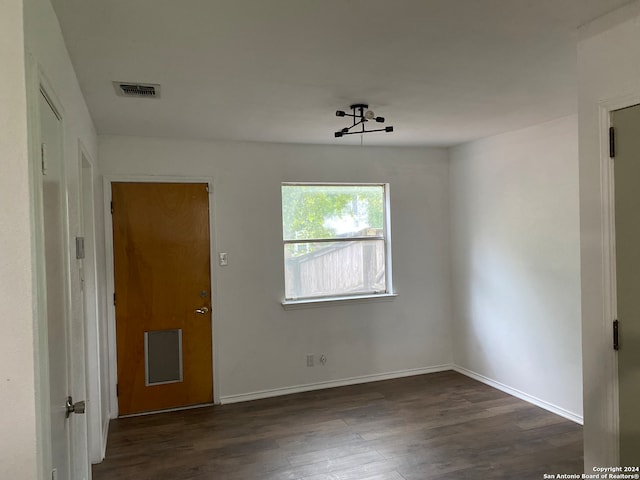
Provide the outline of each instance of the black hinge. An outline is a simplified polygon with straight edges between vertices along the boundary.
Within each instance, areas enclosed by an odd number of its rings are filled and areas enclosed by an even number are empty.
[[[113,304],[115,307],[116,303],[116,294],[114,291],[113,298]]]
[[[609,131],[609,157],[611,158],[615,158],[615,128],[610,126]]]
[[[46,144],[42,142],[41,147],[41,171],[42,175],[46,175],[47,173],[47,167],[46,148]]]
[[[116,396],[119,396],[119,384],[116,384]]]
[[[619,322],[617,319],[613,321],[613,346],[614,350],[619,350]]]
[[[113,201],[111,201],[110,204],[110,211],[112,215],[114,212],[114,208]]]

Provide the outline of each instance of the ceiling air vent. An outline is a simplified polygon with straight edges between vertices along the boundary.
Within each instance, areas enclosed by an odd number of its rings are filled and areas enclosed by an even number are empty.
[[[153,98],[160,98],[160,85],[156,84],[146,84],[122,82],[113,82],[117,95],[124,97]]]

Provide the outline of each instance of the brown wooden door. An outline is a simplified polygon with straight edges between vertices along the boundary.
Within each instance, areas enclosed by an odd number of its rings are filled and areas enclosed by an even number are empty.
[[[209,204],[207,184],[153,183],[130,183],[112,182],[116,327],[117,335],[118,394],[120,415],[209,403],[213,402]]]

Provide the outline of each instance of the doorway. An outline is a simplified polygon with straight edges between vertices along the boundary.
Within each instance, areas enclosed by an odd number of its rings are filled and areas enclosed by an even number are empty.
[[[637,406],[640,395],[640,208],[640,190],[637,183],[640,177],[640,105],[611,112],[611,121],[615,131],[615,157],[614,161],[615,203],[616,290],[617,300],[617,323],[614,327],[614,342],[618,351],[619,439],[620,466],[637,466],[640,462],[640,411]]]
[[[79,142],[79,158],[78,167],[79,175],[80,219],[82,236],[78,258],[83,312],[85,323],[86,360],[87,378],[86,384],[87,402],[91,407],[87,412],[88,447],[90,463],[97,463],[103,460],[104,441],[104,422],[108,415],[105,408],[107,403],[103,401],[102,390],[109,388],[103,380],[107,375],[103,372],[107,365],[102,359],[107,357],[104,345],[107,336],[102,333],[100,318],[99,303],[97,294],[99,285],[96,255],[94,205],[94,173],[93,164],[83,144]]]
[[[40,241],[44,252],[44,272],[42,290],[45,298],[44,325],[46,331],[49,399],[51,460],[51,478],[66,479],[71,478],[72,443],[72,430],[66,404],[71,387],[70,382],[69,327],[68,323],[69,311],[67,302],[69,289],[67,274],[68,257],[66,244],[64,159],[63,154],[63,133],[60,115],[47,95],[41,89],[38,100],[38,111],[40,140],[40,184],[39,189],[41,193],[39,209],[42,213],[42,228]]]
[[[117,392],[119,415],[137,414],[213,403],[212,302],[210,249],[209,188],[207,183],[111,182],[111,210],[113,230],[114,288],[117,362]]]

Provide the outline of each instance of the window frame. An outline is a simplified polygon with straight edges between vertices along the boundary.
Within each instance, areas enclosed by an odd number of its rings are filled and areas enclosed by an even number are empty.
[[[287,245],[311,243],[334,243],[358,241],[383,241],[384,248],[385,290],[378,292],[365,292],[358,294],[349,293],[307,297],[286,298],[286,266],[283,272],[285,273],[284,282],[285,292],[282,304],[285,309],[294,308],[302,308],[306,306],[317,306],[332,305],[345,302],[352,303],[386,300],[390,300],[397,296],[393,287],[390,206],[390,183],[365,182],[281,182],[281,196],[280,200],[281,212],[281,222],[283,267],[286,263],[284,252]],[[383,236],[340,237],[315,239],[299,239],[285,240],[284,235],[284,216],[282,212],[282,190],[284,186],[333,187],[383,187]]]

